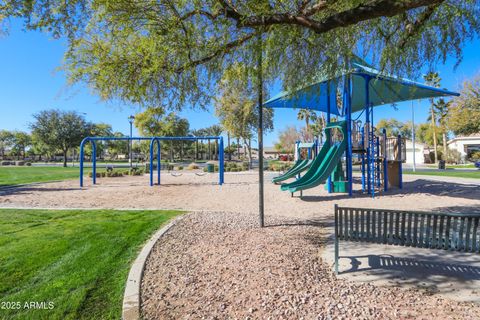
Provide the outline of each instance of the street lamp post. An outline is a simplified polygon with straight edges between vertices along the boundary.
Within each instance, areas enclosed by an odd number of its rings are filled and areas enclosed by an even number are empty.
[[[132,142],[133,132],[132,125],[133,127],[133,122],[135,118],[133,115],[129,116],[128,118],[130,126],[130,133],[129,150],[129,164],[131,169],[132,167],[132,163],[133,159],[132,154],[133,154],[132,149]]]

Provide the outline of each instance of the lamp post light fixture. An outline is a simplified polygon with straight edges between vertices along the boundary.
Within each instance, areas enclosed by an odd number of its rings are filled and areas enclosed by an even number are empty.
[[[132,142],[131,138],[133,137],[133,129],[132,129],[134,118],[135,120],[135,116],[131,115],[128,118],[128,119],[130,126],[130,133],[129,150],[129,165],[131,169],[132,167],[132,163],[133,159],[132,154],[133,154],[132,149]]]

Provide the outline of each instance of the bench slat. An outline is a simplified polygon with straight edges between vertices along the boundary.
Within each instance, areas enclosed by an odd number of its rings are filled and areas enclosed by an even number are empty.
[[[424,247],[426,246],[425,241],[425,235],[424,237],[426,231],[425,224],[425,215],[421,215],[420,217],[420,221],[419,238],[419,247],[425,248]]]
[[[478,243],[477,241],[477,232],[480,219],[480,218],[475,218],[474,221],[472,235],[472,244],[473,242],[472,248],[472,252],[480,252],[480,238]]]
[[[465,251],[469,252],[471,249],[470,237],[472,225],[472,218],[467,218],[467,225],[465,235]]]
[[[451,250],[473,252],[480,252],[480,215],[474,215],[448,214],[391,210],[380,210],[374,209],[338,207],[335,214],[335,228],[336,236],[340,239],[351,241],[363,241],[395,245]]]

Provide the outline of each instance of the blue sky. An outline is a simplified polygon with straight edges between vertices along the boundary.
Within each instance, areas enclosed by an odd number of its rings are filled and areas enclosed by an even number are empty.
[[[32,120],[32,114],[44,109],[55,108],[82,112],[89,121],[110,123],[115,131],[119,131],[127,134],[129,130],[128,116],[137,112],[139,108],[115,102],[104,103],[91,92],[84,84],[68,87],[64,73],[58,70],[62,63],[65,46],[65,42],[61,40],[54,40],[50,36],[38,32],[22,31],[18,24],[14,23],[8,35],[0,37],[0,59],[1,63],[0,82],[0,110],[2,111],[0,119],[0,129],[28,131],[28,125]],[[480,49],[480,41],[477,40],[464,46],[464,58],[460,65],[454,70],[455,59],[448,59],[445,65],[439,66],[438,70],[442,79],[442,86],[456,91],[465,79],[472,77],[480,71],[480,63],[478,59],[478,53]],[[276,140],[279,131],[290,125],[300,126],[304,124],[296,120],[296,110],[279,109],[275,111],[274,131],[265,136],[265,146],[272,146]],[[398,104],[398,111],[387,105],[375,109],[375,121],[380,119],[393,117],[401,121],[405,121],[411,118],[410,102]],[[188,109],[180,115],[189,119],[192,128],[199,128],[218,123],[212,111],[197,111]],[[425,121],[428,110],[428,101],[414,102],[416,122]],[[272,96],[279,92],[270,92]],[[421,79],[413,79],[421,82]]]

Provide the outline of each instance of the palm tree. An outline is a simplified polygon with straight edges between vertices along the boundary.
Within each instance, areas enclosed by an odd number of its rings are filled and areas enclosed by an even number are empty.
[[[192,131],[191,129],[191,134],[195,137],[199,137],[204,135],[204,129],[193,129]],[[195,140],[195,157],[194,161],[198,160],[199,146],[199,141],[197,140]]]
[[[444,155],[443,156],[443,160],[446,160],[447,154],[447,120],[449,109],[452,101],[446,102],[444,98],[440,98],[437,102],[434,103],[435,114],[441,129],[442,135],[443,151]]]
[[[434,158],[436,164],[438,160],[437,148],[436,127],[436,117],[434,104],[434,100],[435,99],[431,98],[429,100],[431,104],[430,111],[430,118],[432,126],[433,135],[434,153]],[[424,79],[428,85],[435,87],[440,87],[440,83],[441,79],[439,76],[438,72],[430,72],[425,75],[424,74]]]
[[[316,118],[316,113],[313,111],[309,109],[300,109],[297,115],[297,119],[300,120],[304,120],[306,125],[306,131],[309,132],[310,130],[310,120]]]
[[[213,136],[220,136],[223,132],[223,128],[219,125],[213,125],[207,128],[206,129],[208,133],[208,135]],[[215,140],[215,144],[214,157],[215,160],[218,160],[218,140]],[[210,145],[210,140],[209,143]]]

